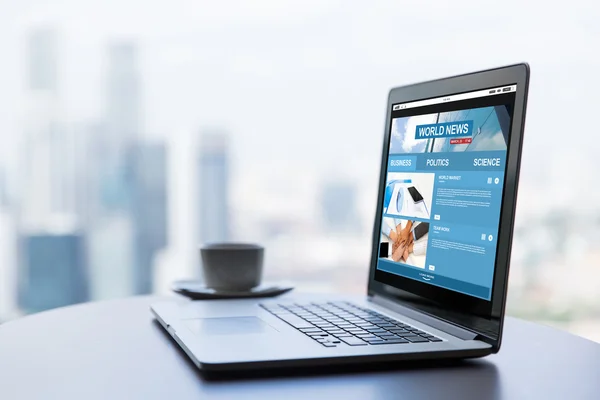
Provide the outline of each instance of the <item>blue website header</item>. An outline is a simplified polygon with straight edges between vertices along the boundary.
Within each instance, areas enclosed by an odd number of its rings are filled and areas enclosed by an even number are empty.
[[[461,137],[472,136],[473,128],[473,120],[467,120],[463,121],[447,122],[442,123],[419,125],[416,126],[415,139],[444,138],[451,137]]]

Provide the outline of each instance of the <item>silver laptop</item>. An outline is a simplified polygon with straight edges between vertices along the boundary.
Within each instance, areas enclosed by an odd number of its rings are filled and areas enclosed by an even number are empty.
[[[274,299],[191,301],[166,301],[152,305],[151,309],[156,318],[199,368],[208,371],[223,371],[425,359],[482,357],[499,351],[503,324],[529,77],[528,64],[510,66],[395,88],[389,92],[369,273],[365,296],[323,295],[292,295]]]

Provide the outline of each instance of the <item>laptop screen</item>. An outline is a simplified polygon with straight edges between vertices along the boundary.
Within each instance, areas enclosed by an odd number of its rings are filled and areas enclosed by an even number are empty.
[[[408,278],[484,300],[491,301],[501,208],[511,123],[517,86],[513,84],[494,88],[393,105],[391,111],[390,134],[378,258],[375,280],[393,285],[393,275]]]

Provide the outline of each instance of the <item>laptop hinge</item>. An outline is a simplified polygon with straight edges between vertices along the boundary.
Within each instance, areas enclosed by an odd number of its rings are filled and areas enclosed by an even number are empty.
[[[420,312],[399,304],[384,297],[376,295],[372,295],[368,299],[374,303],[389,309],[400,314],[405,315],[424,324],[431,326],[446,333],[464,340],[472,340],[476,339],[478,335],[473,332]]]

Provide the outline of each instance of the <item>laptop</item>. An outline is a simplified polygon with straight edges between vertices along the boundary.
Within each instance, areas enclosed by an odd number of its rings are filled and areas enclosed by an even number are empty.
[[[151,310],[157,320],[200,369],[210,372],[414,360],[482,357],[499,351],[501,344],[529,78],[529,68],[526,63],[393,88],[389,93],[369,271],[365,296],[291,294],[283,298],[197,301],[164,301],[152,305]]]

